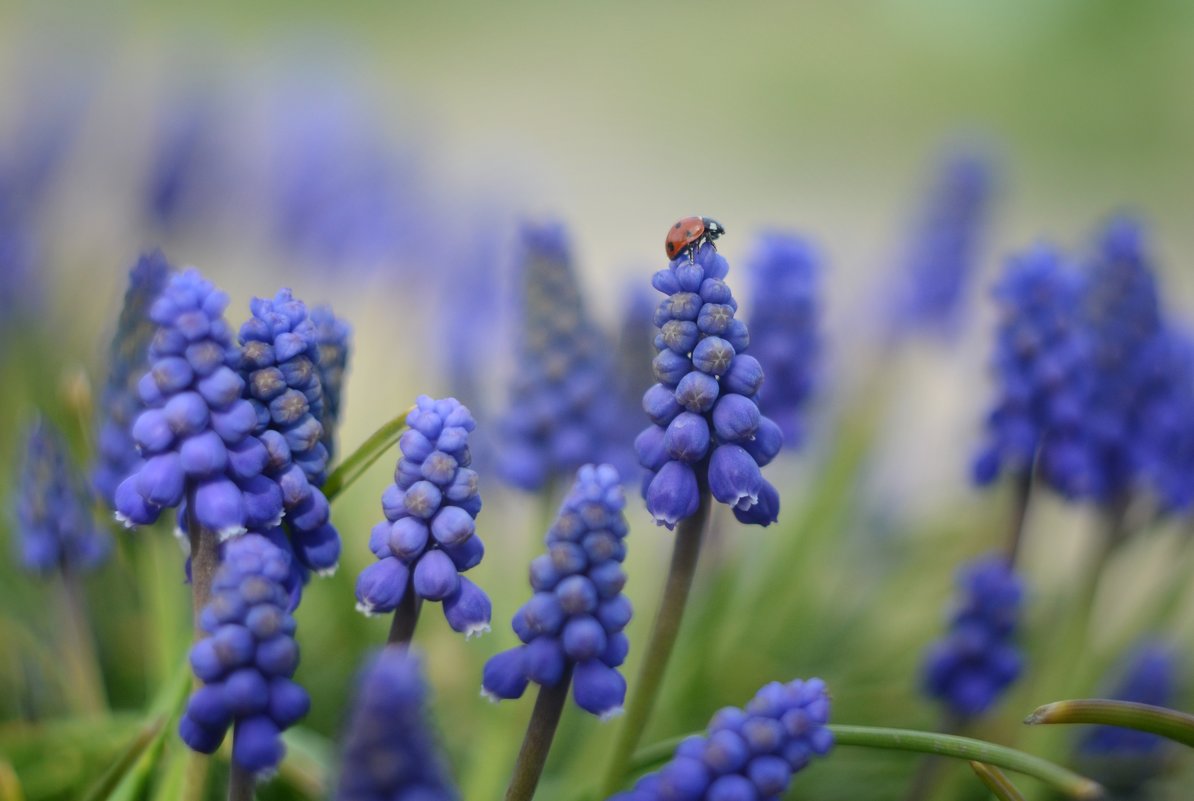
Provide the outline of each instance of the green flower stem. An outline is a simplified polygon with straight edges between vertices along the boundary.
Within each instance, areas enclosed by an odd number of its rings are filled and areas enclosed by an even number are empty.
[[[330,502],[353,483],[359,476],[397,442],[406,426],[407,417],[415,407],[411,407],[384,424],[353,452],[341,461],[328,477],[322,488],[323,493]]]
[[[696,513],[680,522],[677,528],[671,565],[653,631],[615,744],[602,791],[602,797],[615,793],[621,787],[628,764],[640,741],[654,704],[678,633],[698,560],[703,534],[709,520],[712,498],[707,488],[702,487]]]
[[[1060,766],[1024,752],[979,740],[959,736],[911,730],[838,724],[832,724],[827,727],[832,731],[838,746],[855,746],[933,754],[970,761],[976,761],[1036,778],[1071,798],[1084,800],[1103,798],[1103,788],[1095,782]],[[631,772],[639,772],[656,766],[669,758],[681,741],[691,734],[657,743],[638,752],[629,765]]]
[[[1031,467],[1017,473],[1014,478],[1012,515],[1009,522],[1007,538],[1006,552],[1009,564],[1014,567],[1024,538],[1028,513],[1034,480],[1033,470]]]
[[[255,785],[255,781],[251,773],[238,765],[233,759],[230,763],[230,771],[228,797],[228,801],[253,801]]]
[[[106,710],[108,705],[99,663],[96,652],[94,636],[85,611],[86,607],[79,576],[65,569],[61,573],[61,594],[63,629],[68,648],[66,664],[71,676],[71,694],[79,711],[88,716],[99,716]]]
[[[540,687],[536,701],[505,797],[506,801],[530,801],[533,797],[543,770],[568,695],[572,669],[569,665],[556,687]]]
[[[1024,722],[1029,725],[1048,724],[1097,724],[1117,726],[1155,734],[1194,748],[1194,716],[1168,708],[1137,703],[1099,699],[1081,699],[1055,702],[1038,707]]]
[[[200,622],[202,611],[210,601],[212,583],[219,566],[218,537],[214,532],[204,529],[196,515],[195,490],[188,491],[187,506],[187,529],[190,546],[193,624],[193,641],[205,638]],[[188,801],[196,801],[205,797],[210,758],[196,752],[191,754],[187,772],[186,792],[184,798]]]
[[[970,765],[973,771],[999,801],[1025,801],[1025,798],[1005,774],[997,768],[981,762],[971,761]]]
[[[408,645],[412,640],[418,621],[422,605],[422,600],[413,589],[413,577],[407,579],[407,585],[401,601],[393,616],[387,643],[389,645]]]

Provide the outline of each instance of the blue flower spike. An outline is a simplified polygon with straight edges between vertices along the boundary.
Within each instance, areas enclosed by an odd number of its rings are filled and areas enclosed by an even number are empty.
[[[758,236],[747,268],[753,278],[750,325],[752,353],[766,372],[767,382],[758,392],[759,411],[779,423],[787,447],[798,447],[804,439],[803,413],[814,391],[821,347],[819,325],[821,259],[818,253],[801,237],[782,231],[770,231]]]
[[[581,465],[591,462],[616,462],[622,455],[617,445],[622,433],[612,347],[585,308],[565,230],[560,224],[525,225],[521,232],[520,257],[524,322],[518,352],[518,366],[510,390],[510,405],[500,423],[501,446],[499,469],[505,480],[522,489],[534,492],[557,480],[568,480]]]
[[[751,340],[746,324],[734,317],[738,306],[725,282],[729,263],[707,242],[694,251],[685,251],[651,279],[655,288],[667,296],[657,307],[654,370],[657,382],[643,395],[643,407],[652,423],[634,442],[640,463],[650,473],[643,486],[647,507],[657,523],[670,529],[697,511],[700,493],[707,490],[720,502],[730,506],[739,522],[766,526],[778,519],[779,501],[777,490],[761,476],[760,468],[773,460],[784,442],[781,427],[760,412],[757,397],[763,382],[763,368],[755,357],[744,352]]]
[[[787,790],[794,775],[805,768],[814,757],[825,756],[832,750],[834,739],[828,725],[831,703],[824,682],[817,678],[780,683],[775,681],[763,687],[744,708],[726,707],[714,715],[705,735],[688,737],[679,744],[671,761],[658,771],[639,778],[632,789],[613,795],[607,801],[662,801],[681,798],[691,801],[779,801]]]
[[[442,602],[448,625],[468,638],[489,631],[491,614],[490,600],[480,588],[462,574],[479,564],[485,549],[476,530],[476,517],[481,508],[476,472],[470,468],[469,436],[476,424],[468,409],[453,398],[437,399],[421,395],[407,418],[408,429],[398,441],[402,455],[397,464],[393,483],[382,495],[382,506],[386,519],[373,528],[369,545],[378,561],[363,570],[356,583],[357,609],[368,616],[396,611],[403,600]]]
[[[627,684],[617,670],[626,658],[629,643],[623,631],[633,612],[622,590],[626,577],[620,566],[626,554],[627,524],[624,515],[625,500],[617,470],[609,465],[585,465],[579,470],[575,481],[546,537],[547,552],[531,562],[530,579],[534,595],[514,616],[513,627],[523,644],[490,658],[484,669],[482,694],[494,701],[519,698],[531,681],[545,688],[557,687],[571,676],[573,697],[579,707],[604,720],[621,713]]]
[[[276,525],[283,513],[282,491],[262,474],[266,454],[261,442],[253,434],[258,419],[252,403],[242,397],[245,383],[234,367],[239,358],[223,315],[229,299],[192,268],[173,275],[150,309],[150,319],[158,326],[149,350],[150,368],[137,385],[140,399],[145,408],[133,424],[132,434],[145,462],[119,485],[114,496],[117,519],[130,528],[154,523],[165,508],[180,507],[189,491],[196,502],[193,512],[198,524],[223,540],[251,530]]]
[[[408,799],[412,801],[456,801],[460,798],[452,782],[426,711],[428,693],[422,674],[421,660],[405,647],[389,646],[371,658],[360,675],[355,701],[345,735],[343,757],[336,799],[340,801],[376,801],[380,799]]]
[[[321,420],[323,431],[322,441],[329,458],[335,453],[336,432],[341,415],[344,385],[351,349],[351,328],[345,320],[336,316],[330,306],[322,305],[311,309],[310,318],[315,327],[315,339],[318,347],[319,357],[317,363],[323,397],[323,414]]]
[[[285,584],[291,573],[288,554],[264,536],[252,533],[224,543],[221,566],[213,582],[211,600],[201,613],[200,624],[207,636],[194,644],[189,658],[196,677],[205,683],[192,694],[179,726],[180,736],[192,749],[205,754],[215,753],[231,726],[234,733],[232,759],[241,769],[258,776],[275,770],[284,755],[281,732],[304,718],[311,703],[305,690],[292,680],[299,656],[293,617],[289,614],[290,594]]]
[[[1015,643],[1023,599],[1022,581],[1002,554],[990,554],[964,565],[959,572],[957,582],[961,596],[952,617],[948,634],[929,649],[923,667],[924,688],[928,695],[941,702],[956,719],[965,720],[980,715],[990,708],[1022,672],[1023,658]]]
[[[48,421],[40,420],[27,433],[25,456],[20,475],[16,504],[16,521],[21,563],[25,570],[40,575],[50,575],[56,572],[77,573],[89,571],[103,562],[110,550],[110,538],[94,525],[88,506],[88,498],[77,475],[62,435]]]
[[[97,454],[91,477],[92,485],[110,508],[114,509],[116,489],[125,478],[138,470],[143,461],[132,435],[132,426],[142,407],[137,388],[138,382],[149,369],[148,352],[156,327],[149,317],[149,309],[164,287],[173,269],[159,250],[141,256],[129,273],[129,282],[116,330],[109,351],[108,377],[99,402],[100,423],[97,438]]]
[[[1083,436],[1084,416],[1091,398],[1094,377],[1090,337],[1080,319],[1080,308],[1086,287],[1082,278],[1053,247],[1038,245],[1009,259],[1003,279],[993,289],[999,312],[992,363],[997,395],[986,420],[986,441],[974,464],[974,478],[979,485],[992,482],[1004,471],[1020,475],[1030,472],[1035,464],[1039,477],[1065,497],[1076,497],[1090,490],[1094,468]]]

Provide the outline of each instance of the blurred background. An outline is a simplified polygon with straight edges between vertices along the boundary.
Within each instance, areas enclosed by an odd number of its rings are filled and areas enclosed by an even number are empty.
[[[1043,239],[1080,252],[1111,213],[1131,211],[1147,226],[1167,314],[1183,325],[1193,317],[1194,171],[1194,5],[1170,0],[967,3],[944,0],[814,3],[206,3],[187,8],[129,2],[0,4],[0,342],[0,485],[10,498],[27,424],[39,413],[66,429],[79,462],[90,452],[88,395],[97,395],[129,268],[143,250],[161,247],[174,265],[194,265],[233,297],[227,317],[237,326],[251,298],[288,286],[310,303],[330,302],[355,330],[340,440],[346,453],[420,394],[458,393],[483,418],[500,414],[517,357],[516,244],[522,220],[559,220],[566,225],[587,310],[613,336],[622,325],[629,291],[662,265],[667,226],[685,214],[713,215],[729,229],[719,247],[735,267],[729,278],[748,318],[751,274],[736,271],[758,231],[778,227],[802,233],[823,258],[819,320],[824,350],[804,448],[772,467],[786,507],[779,525],[761,531],[723,524],[648,741],[702,727],[717,706],[743,703],[763,681],[821,674],[831,683],[840,722],[933,728],[937,714],[917,694],[919,652],[939,634],[956,564],[999,541],[1007,498],[971,489],[969,472],[989,394],[985,376],[994,314],[987,292],[1008,253]],[[514,641],[507,621],[529,590],[517,581],[542,535],[542,501],[483,475],[489,553],[476,578],[495,597],[494,635],[465,645],[434,619],[421,628],[440,725],[467,799],[496,797],[530,704],[485,705],[474,691],[483,659]],[[385,632],[351,612],[351,581],[372,558],[363,545],[393,464],[387,455],[333,509],[346,549],[338,576],[312,585],[297,618],[306,655],[299,677],[317,699],[287,769],[262,797],[321,797],[356,661]],[[174,582],[178,549],[164,531],[118,535],[115,560],[87,580],[112,720],[134,720],[186,643],[187,591]],[[4,628],[0,745],[31,798],[70,798],[106,755],[86,748],[63,769],[19,721],[55,719],[64,709],[52,672],[59,629],[44,586],[12,565],[0,566],[0,612]],[[942,162],[955,152],[980,153],[992,183],[989,209],[949,331],[894,344],[886,319],[905,255]],[[1170,578],[1186,527],[1170,520],[1117,563],[1091,629],[1098,667],[1114,665],[1153,607],[1132,597]],[[1089,511],[1048,498],[1034,509],[1025,560],[1038,634],[1067,596],[1093,522]],[[899,798],[917,760],[845,749],[795,782],[791,798]],[[645,637],[671,541],[647,516],[632,489],[630,591],[638,612],[631,641]],[[610,743],[610,728],[568,711],[542,797],[579,785]],[[1003,703],[979,734],[1062,759],[1073,733],[1019,731],[1022,715],[1051,698],[1039,685]],[[1194,631],[1173,614],[1157,632],[1188,646]],[[1189,759],[1158,797],[1181,798]],[[777,592],[778,618],[751,593],[761,585]],[[1051,655],[1048,637],[1029,639],[1030,655]],[[979,793],[958,768],[957,793]]]

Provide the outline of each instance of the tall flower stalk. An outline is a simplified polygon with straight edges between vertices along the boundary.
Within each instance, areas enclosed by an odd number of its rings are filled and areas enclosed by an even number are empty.
[[[490,658],[483,674],[483,694],[495,701],[521,697],[532,680],[541,687],[506,796],[507,801],[530,801],[539,780],[570,686],[577,705],[604,720],[620,713],[627,686],[619,671],[630,646],[624,631],[633,611],[622,590],[627,578],[620,565],[625,557],[628,526],[624,516],[625,501],[618,471],[610,465],[582,466],[545,539],[549,551],[533,560],[529,571],[534,596],[516,613],[511,624],[523,644]]]
[[[714,499],[729,506],[740,523],[766,526],[775,521],[779,511],[779,492],[761,476],[760,468],[773,460],[784,442],[779,425],[760,413],[756,398],[763,381],[763,370],[757,359],[744,353],[751,339],[746,324],[734,317],[738,306],[725,279],[730,265],[708,242],[692,252],[685,251],[651,278],[654,287],[667,296],[657,307],[654,372],[657,383],[645,392],[642,404],[651,422],[634,443],[641,465],[650,472],[643,485],[647,509],[659,524],[676,531],[672,560],[652,634],[606,776],[604,791],[610,793],[618,788],[648,720],[679,631]]]

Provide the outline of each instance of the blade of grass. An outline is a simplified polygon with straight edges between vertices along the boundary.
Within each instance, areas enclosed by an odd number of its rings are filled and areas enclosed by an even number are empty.
[[[1156,734],[1190,747],[1194,747],[1194,716],[1168,708],[1137,703],[1100,699],[1080,699],[1055,702],[1038,707],[1024,722],[1029,725],[1048,724],[1096,724],[1116,726]]]
[[[361,474],[397,442],[405,427],[408,414],[413,411],[412,407],[384,424],[353,452],[340,462],[328,477],[322,488],[324,494],[330,502],[353,483]]]

